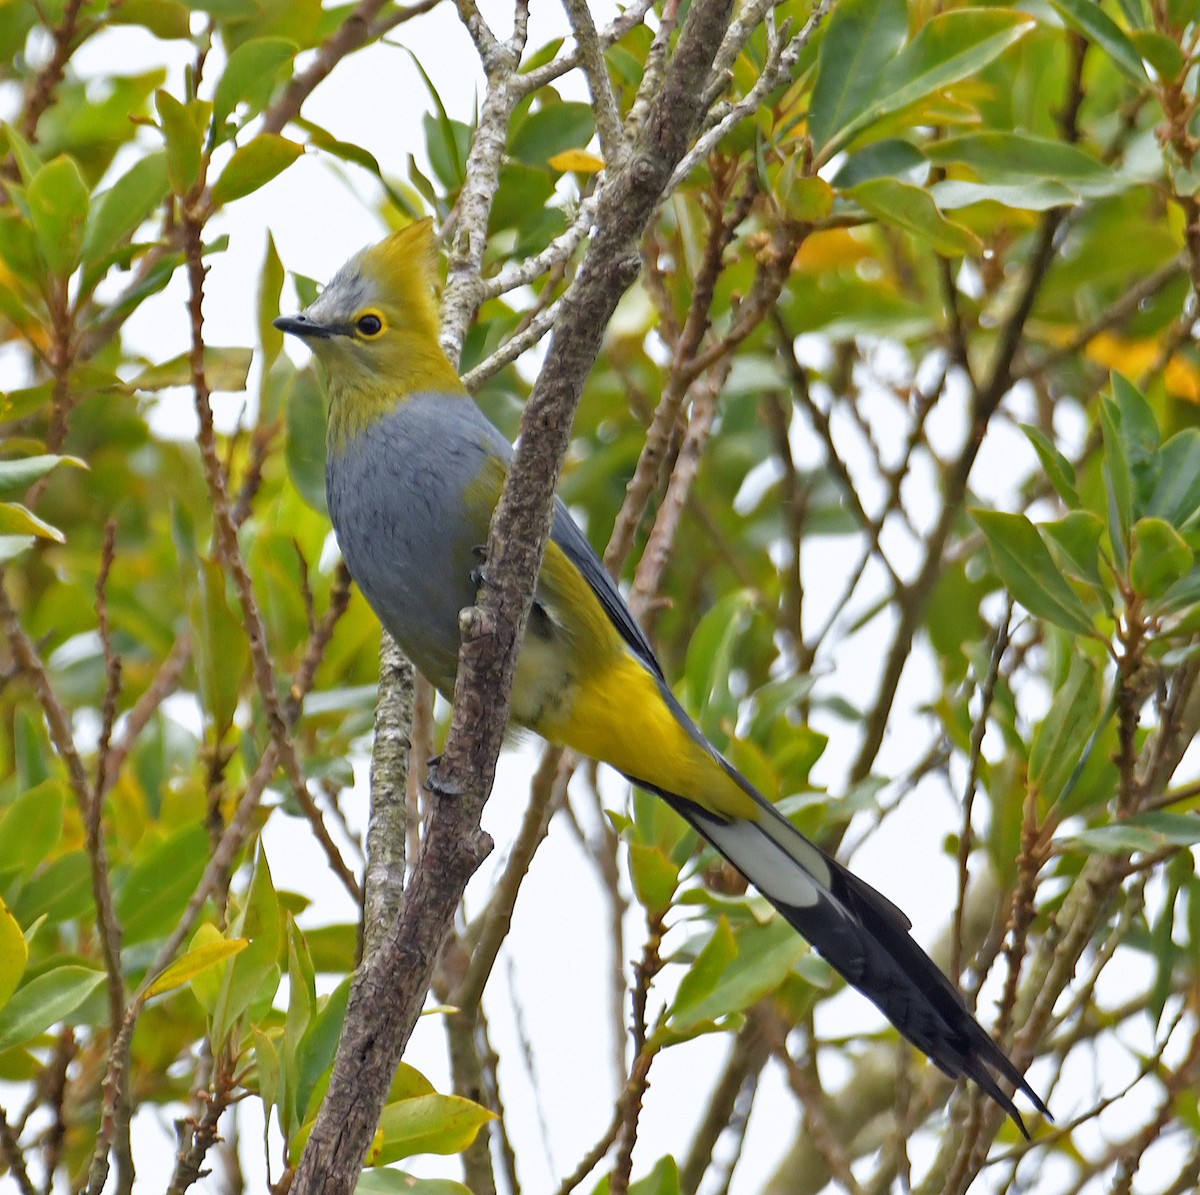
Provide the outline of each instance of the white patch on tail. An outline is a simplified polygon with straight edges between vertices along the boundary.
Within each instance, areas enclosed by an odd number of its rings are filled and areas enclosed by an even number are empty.
[[[727,821],[712,817],[693,805],[688,811],[717,848],[770,900],[793,907],[806,908],[816,906],[826,892],[830,879],[828,865],[819,853],[798,834],[786,846],[772,826],[743,819]],[[803,863],[799,857],[800,851],[803,847]]]

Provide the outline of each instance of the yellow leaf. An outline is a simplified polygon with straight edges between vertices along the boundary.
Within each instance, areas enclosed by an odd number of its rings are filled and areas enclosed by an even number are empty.
[[[572,171],[584,174],[594,174],[604,169],[605,164],[602,158],[583,149],[568,149],[553,156],[548,159],[548,165],[554,170],[562,172]]]
[[[1110,370],[1115,370],[1130,377],[1139,376],[1152,366],[1157,357],[1160,347],[1157,341],[1149,339],[1131,339],[1108,332],[1102,332],[1091,339],[1085,349],[1086,355],[1092,360]]]
[[[1174,356],[1164,370],[1164,378],[1168,392],[1174,397],[1194,403],[1200,403],[1200,369],[1185,357]]]
[[[2,899],[0,899],[0,1007],[6,1004],[16,989],[25,970],[28,958],[28,950],[26,941],[17,922]]]
[[[1158,364],[1161,351],[1160,339],[1154,338],[1128,338],[1109,332],[1101,332],[1088,343],[1084,352],[1090,359],[1110,370],[1115,370],[1131,377],[1144,375]],[[1185,356],[1176,354],[1163,368],[1163,379],[1167,390],[1173,397],[1200,404],[1200,368]]]
[[[152,997],[181,986],[215,965],[239,953],[249,945],[248,939],[242,938],[229,939],[221,938],[194,947],[179,958],[158,977],[148,990],[148,996]]]
[[[845,229],[832,229],[810,234],[801,244],[794,263],[795,267],[808,272],[821,273],[853,265],[872,255],[871,249]]]

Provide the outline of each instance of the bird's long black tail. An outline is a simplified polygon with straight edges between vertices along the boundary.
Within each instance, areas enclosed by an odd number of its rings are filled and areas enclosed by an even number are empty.
[[[951,1078],[967,1075],[1004,1110],[1028,1139],[1028,1132],[1016,1106],[997,1081],[998,1076],[1026,1094],[1038,1111],[1049,1118],[1048,1109],[1020,1071],[971,1014],[955,987],[910,935],[911,923],[901,910],[810,842],[757,793],[752,793],[763,811],[758,819],[725,820],[683,797],[659,793],[749,880],[846,980],[879,1007],[892,1024]]]

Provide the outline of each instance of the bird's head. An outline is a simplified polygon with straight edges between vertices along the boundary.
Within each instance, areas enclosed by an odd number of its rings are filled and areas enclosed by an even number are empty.
[[[386,395],[394,402],[421,390],[462,389],[457,374],[438,343],[439,320],[434,291],[436,253],[430,220],[422,220],[351,256],[325,287],[319,297],[298,315],[280,317],[273,322],[276,328],[304,339],[329,373],[331,397],[335,405],[342,399]]]

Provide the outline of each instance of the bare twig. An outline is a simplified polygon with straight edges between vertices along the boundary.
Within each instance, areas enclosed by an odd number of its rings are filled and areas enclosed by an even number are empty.
[[[22,1195],[35,1195],[35,1189],[26,1169],[24,1155],[16,1135],[10,1125],[4,1108],[0,1106],[0,1158],[16,1182]]]
[[[386,5],[387,0],[361,0],[334,32],[317,50],[313,59],[304,70],[294,75],[278,99],[264,112],[262,132],[278,133],[299,114],[304,102],[312,92],[334,69],[342,59],[400,24],[434,8],[441,0],[418,0],[412,5],[395,7],[384,20],[376,20]]]
[[[512,114],[523,94],[514,82],[527,35],[527,1],[518,0],[512,36],[506,41],[498,40],[483,20],[473,0],[456,0],[460,16],[473,38],[488,80],[488,87],[465,167],[465,179],[457,200],[449,274],[443,299],[441,341],[451,360],[458,360],[467,329],[482,298],[480,282],[489,216],[498,181]]]
[[[480,924],[471,932],[472,946],[469,966],[452,998],[452,1003],[460,1009],[469,1010],[478,1005],[502,943],[509,931],[518,893],[535,853],[547,834],[551,817],[565,800],[567,783],[574,767],[573,758],[556,747],[545,752],[531,783],[530,800],[504,869]]]
[[[598,34],[586,0],[562,0],[577,44],[581,64],[588,83],[603,158],[610,168],[622,168],[629,150]]]
[[[952,922],[952,949],[950,975],[957,983],[962,971],[963,927],[969,878],[969,859],[973,844],[972,817],[980,764],[982,759],[982,746],[1000,673],[1000,667],[1008,645],[1008,634],[1014,604],[1009,596],[1004,611],[994,630],[988,670],[979,685],[980,709],[972,728],[967,776],[962,797],[962,822],[958,852],[958,894]]]

